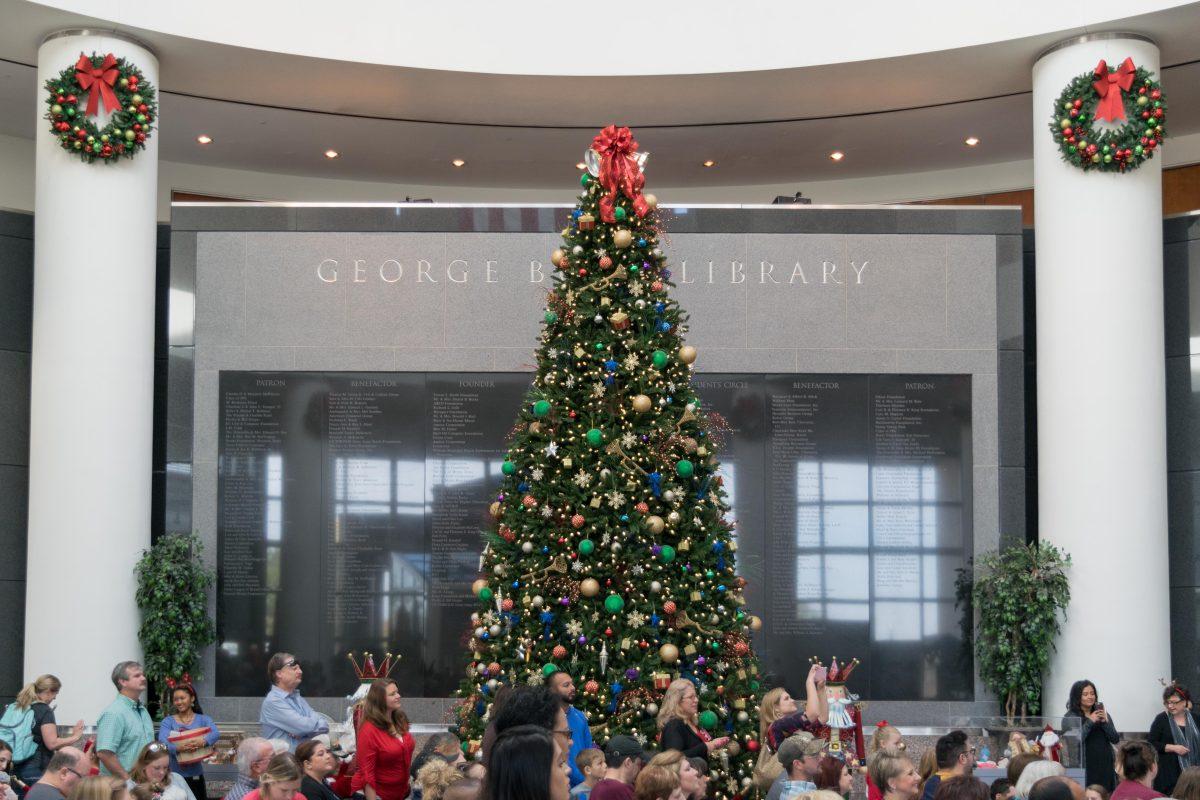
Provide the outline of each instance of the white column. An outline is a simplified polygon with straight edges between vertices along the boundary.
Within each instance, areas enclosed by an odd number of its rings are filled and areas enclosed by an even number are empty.
[[[92,723],[116,692],[108,676],[117,661],[140,658],[133,567],[150,539],[156,208],[158,139],[151,135],[143,152],[115,163],[83,163],[76,154],[63,150],[47,129],[42,85],[76,62],[81,53],[113,54],[135,62],[149,82],[158,87],[158,61],[149,50],[126,37],[109,32],[67,31],[49,36],[38,50],[38,104],[30,112],[37,116],[34,285],[29,487],[28,566],[24,661],[26,681],[42,673],[54,673],[64,682],[57,715],[67,725],[81,717]]]
[[[1086,173],[1062,161],[1049,128],[1057,97],[1072,78],[1094,69],[1101,58],[1114,67],[1127,57],[1156,74],[1160,67],[1158,46],[1136,34],[1102,34],[1069,41],[1041,56],[1033,68],[1036,258],[1039,536],[1070,552],[1072,598],[1045,685],[1045,713],[1062,714],[1071,682],[1081,678],[1092,680],[1120,730],[1144,731],[1160,708],[1158,678],[1170,675],[1161,178],[1161,154],[1126,174]]]

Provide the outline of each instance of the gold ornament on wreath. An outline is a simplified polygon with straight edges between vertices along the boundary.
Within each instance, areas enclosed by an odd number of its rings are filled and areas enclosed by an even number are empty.
[[[87,55],[81,52],[78,62],[44,83],[46,111],[44,117],[50,124],[50,130],[64,150],[78,154],[83,162],[114,162],[121,158],[131,158],[139,151],[144,149],[157,121],[158,111],[156,90],[136,65],[111,53]],[[110,115],[103,127],[98,122],[103,114]]]

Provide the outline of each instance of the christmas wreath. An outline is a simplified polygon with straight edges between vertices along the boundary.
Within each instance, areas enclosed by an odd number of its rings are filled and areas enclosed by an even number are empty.
[[[137,66],[110,53],[102,56],[93,53],[90,57],[82,53],[76,63],[45,83],[47,112],[45,117],[51,124],[51,131],[65,150],[78,153],[82,160],[91,163],[97,160],[112,162],[122,157],[132,158],[138,150],[144,149],[158,112],[155,90]],[[103,128],[96,123],[102,108],[110,116]]]
[[[1057,99],[1050,128],[1065,161],[1086,171],[1123,172],[1134,169],[1151,158],[1165,136],[1166,118],[1166,101],[1160,85],[1145,68],[1135,66],[1131,58],[1126,58],[1118,67],[1110,69],[1103,59],[1092,72],[1075,77]],[[1095,122],[1107,122],[1121,127],[1095,128]]]

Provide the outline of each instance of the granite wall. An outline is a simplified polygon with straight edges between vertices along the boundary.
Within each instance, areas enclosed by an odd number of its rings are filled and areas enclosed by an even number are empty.
[[[179,204],[173,212],[165,509],[168,529],[196,529],[215,558],[219,372],[223,370],[465,371],[529,371],[550,272],[547,261],[569,209],[560,207],[312,206]],[[909,207],[837,208],[673,208],[665,245],[679,301],[692,317],[686,340],[700,348],[699,370],[715,372],[938,373],[972,376],[974,544],[976,554],[1025,537],[1024,335],[1020,215],[1013,209]],[[904,718],[910,725],[945,725],[951,717],[992,712],[995,706],[977,684],[974,702],[872,702],[870,717]],[[223,719],[255,719],[260,698],[223,697],[205,701]],[[405,698],[410,717],[436,722],[448,704],[443,698]],[[314,698],[314,706],[337,716],[344,705],[339,698]]]

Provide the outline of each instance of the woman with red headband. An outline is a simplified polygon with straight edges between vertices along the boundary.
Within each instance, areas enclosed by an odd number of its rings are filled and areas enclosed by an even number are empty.
[[[1166,795],[1171,795],[1182,771],[1188,767],[1200,765],[1200,716],[1192,708],[1191,697],[1187,690],[1175,681],[1164,689],[1162,696],[1165,710],[1154,719],[1147,737],[1148,743],[1155,748],[1158,758],[1158,771],[1154,781],[1154,789]]]

